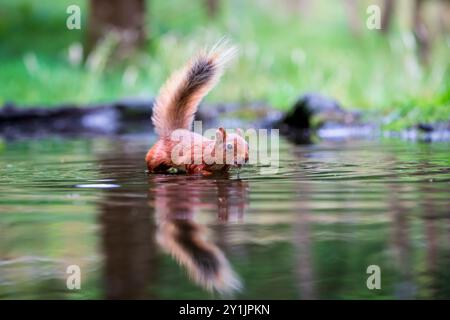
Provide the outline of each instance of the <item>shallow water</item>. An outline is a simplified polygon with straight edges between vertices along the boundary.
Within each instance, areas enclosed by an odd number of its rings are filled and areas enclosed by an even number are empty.
[[[280,168],[277,174],[261,174],[258,166],[248,166],[239,173],[206,178],[180,175],[146,175],[143,157],[152,140],[146,136],[126,136],[111,138],[46,139],[0,143],[0,298],[56,298],[60,299],[111,298],[220,298],[355,299],[450,298],[450,145],[446,143],[422,144],[397,141],[354,141],[324,142],[309,146],[295,146],[285,141],[280,142]],[[79,265],[81,273],[81,289],[69,290],[66,285],[69,265]],[[369,265],[380,266],[381,289],[369,290],[366,283],[370,275],[366,271]]]

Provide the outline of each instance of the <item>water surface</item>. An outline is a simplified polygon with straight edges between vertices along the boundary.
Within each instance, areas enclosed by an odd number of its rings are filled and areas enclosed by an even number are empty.
[[[112,138],[77,138],[69,139],[47,138],[33,140],[0,142],[0,299],[21,298],[94,299],[117,298],[173,299],[182,298],[319,299],[357,299],[450,298],[450,143],[423,144],[390,140],[324,142],[308,146],[296,146],[284,140],[280,143],[280,168],[277,174],[262,174],[257,166],[249,166],[238,172],[205,178],[181,175],[146,175],[143,157],[153,138],[146,136],[121,136]],[[75,264],[81,269],[81,290],[68,290],[66,268]],[[381,290],[369,290],[366,284],[369,265],[378,265],[381,271]]]

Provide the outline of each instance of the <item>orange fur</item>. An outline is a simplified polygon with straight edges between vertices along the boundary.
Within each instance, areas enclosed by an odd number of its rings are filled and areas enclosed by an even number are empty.
[[[173,73],[167,81],[162,87],[154,104],[152,120],[156,131],[160,136],[170,135],[171,132],[177,129],[191,129],[195,113],[200,102],[218,81],[223,73],[224,68],[226,64],[234,55],[236,51],[233,47],[225,50],[221,50],[220,46],[216,46],[210,52],[202,51],[197,54],[188,64],[181,69]]]
[[[248,200],[248,185],[245,181],[235,180],[207,179],[175,177],[172,183],[165,183],[164,177],[155,177],[155,184],[151,191],[151,206],[155,208],[155,216],[157,228],[157,242],[162,249],[173,257],[180,265],[184,267],[193,281],[209,291],[216,291],[225,295],[229,295],[239,291],[242,285],[240,280],[230,264],[223,251],[210,239],[208,227],[195,221],[196,214],[202,209],[216,208],[220,219],[227,222],[229,218],[242,219]],[[180,194],[180,189],[185,190]]]
[[[150,172],[156,172],[165,171],[170,168],[176,168],[187,173],[199,173],[208,175],[215,171],[225,171],[234,166],[239,166],[248,161],[248,146],[241,134],[227,134],[223,128],[218,129],[215,140],[208,139],[191,131],[193,121],[195,113],[201,100],[212,88],[216,84],[223,72],[225,65],[235,53],[235,48],[223,49],[220,44],[215,46],[209,52],[203,51],[196,56],[183,68],[175,72],[163,86],[160,91],[153,108],[152,122],[160,138],[148,152],[145,159]],[[176,162],[173,159],[174,148],[181,146],[185,151]],[[214,163],[213,158],[221,149],[224,157]],[[227,152],[231,152],[232,159],[231,163],[224,164]],[[181,140],[175,141],[173,135],[176,131]],[[225,148],[230,145],[234,146],[234,153]],[[200,161],[195,161],[195,154],[200,155]]]

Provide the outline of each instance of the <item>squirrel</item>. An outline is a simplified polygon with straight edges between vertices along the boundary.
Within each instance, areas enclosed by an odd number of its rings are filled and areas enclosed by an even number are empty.
[[[217,292],[226,297],[230,297],[242,289],[242,283],[240,278],[233,268],[222,249],[210,238],[212,231],[207,225],[197,222],[195,218],[199,211],[207,210],[217,211],[219,220],[226,221],[233,219],[242,219],[248,203],[248,182],[240,180],[204,179],[200,176],[185,177],[181,176],[174,176],[168,181],[166,177],[154,176],[152,180],[154,184],[149,193],[150,204],[155,210],[154,216],[157,228],[156,239],[160,248],[174,258],[178,264],[184,268],[193,282],[211,292]]]
[[[237,128],[236,133],[228,133],[221,127],[215,132],[215,140],[210,139],[191,131],[195,113],[201,100],[214,86],[219,80],[227,63],[236,55],[236,47],[226,48],[220,40],[210,51],[202,50],[189,62],[181,69],[173,73],[161,88],[153,106],[152,122],[159,139],[149,150],[145,158],[149,173],[179,171],[191,174],[201,174],[207,176],[220,171],[225,172],[234,167],[240,167],[248,161],[248,145],[243,136],[242,130]]]

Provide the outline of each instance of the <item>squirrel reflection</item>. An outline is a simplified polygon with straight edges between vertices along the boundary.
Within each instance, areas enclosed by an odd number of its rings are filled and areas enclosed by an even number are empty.
[[[239,180],[219,179],[209,179],[193,176],[189,177],[176,175],[164,176],[152,175],[154,186],[150,190],[151,205],[155,208],[155,216],[157,228],[156,237],[158,244],[186,269],[188,274],[193,281],[202,287],[210,291],[216,291],[222,294],[230,294],[240,290],[241,283],[221,249],[208,239],[208,228],[194,221],[195,213],[202,209],[217,210],[219,220],[223,221],[242,218],[247,202],[247,183]]]

